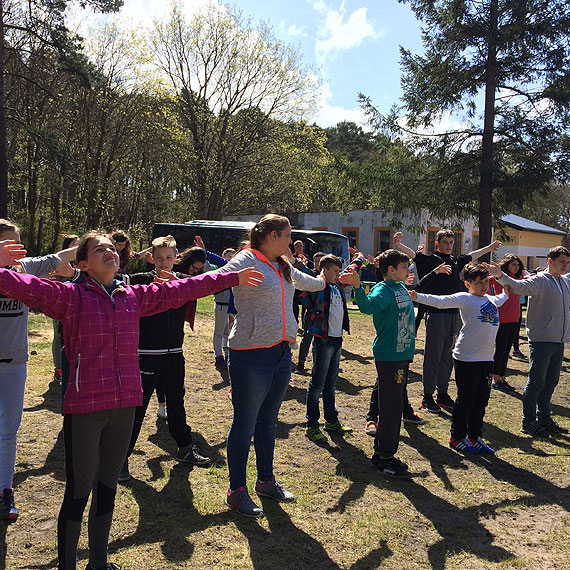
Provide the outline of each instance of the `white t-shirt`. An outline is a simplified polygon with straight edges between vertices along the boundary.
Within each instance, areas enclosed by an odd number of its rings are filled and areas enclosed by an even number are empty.
[[[328,331],[328,336],[333,337],[342,337],[343,333],[343,329],[342,329],[344,314],[342,298],[339,290],[336,286],[332,285],[330,287],[330,303],[329,308]]]
[[[454,294],[443,296],[417,293],[417,302],[430,306],[442,309],[458,307],[463,324],[457,340],[453,349],[453,355],[456,360],[467,362],[482,362],[493,361],[494,357],[496,335],[499,325],[499,317],[498,308],[508,299],[508,295],[504,292],[497,296],[485,295],[480,297],[469,293],[462,292]]]

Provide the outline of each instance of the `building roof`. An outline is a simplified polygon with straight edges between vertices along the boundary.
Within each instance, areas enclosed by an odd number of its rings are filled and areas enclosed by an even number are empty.
[[[566,235],[566,232],[533,221],[514,214],[510,214],[501,217],[501,220],[509,226],[519,230],[545,233],[561,235]]]

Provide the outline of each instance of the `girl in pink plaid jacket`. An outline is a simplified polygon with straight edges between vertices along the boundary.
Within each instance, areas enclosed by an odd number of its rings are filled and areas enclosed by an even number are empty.
[[[126,286],[113,278],[119,267],[119,258],[112,240],[104,234],[90,232],[81,238],[77,251],[77,265],[86,276],[80,283],[61,283],[0,269],[0,293],[40,309],[48,316],[63,322],[65,352],[70,362],[70,373],[64,395],[64,437],[66,465],[66,489],[58,521],[58,570],[75,570],[77,545],[80,533],[83,512],[92,491],[93,495],[89,516],[89,563],[86,570],[115,569],[115,565],[107,562],[107,546],[119,473],[125,458],[133,423],[135,407],[142,404],[142,390],[137,357],[139,318],[180,306],[189,301],[231,287],[242,285],[256,286],[264,276],[252,268],[225,274],[207,274],[197,277],[145,285]],[[0,266],[10,264],[8,245],[5,241],[0,251]]]

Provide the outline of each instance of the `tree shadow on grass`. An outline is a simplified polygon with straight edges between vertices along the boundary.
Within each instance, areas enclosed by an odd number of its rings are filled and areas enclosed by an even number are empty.
[[[366,357],[359,354],[348,351],[346,348],[342,348],[341,357],[344,357],[344,360],[353,360],[361,364],[368,365],[373,365],[374,361],[373,356]]]
[[[47,455],[43,465],[37,468],[30,468],[28,463],[18,462],[18,469],[14,476],[14,488],[21,484],[29,478],[34,477],[40,477],[46,475],[51,475],[56,480],[61,481],[65,480],[64,456],[63,433],[63,429],[61,429],[55,442],[52,448]]]
[[[242,517],[235,519],[236,526],[242,532],[249,542],[251,560],[254,568],[258,570],[265,570],[269,568],[278,568],[286,570],[291,570],[315,568],[326,570],[339,570],[343,568],[333,561],[321,543],[294,524],[289,515],[280,504],[270,499],[262,499],[263,509],[269,525],[269,531]],[[386,542],[382,540],[379,547],[370,552],[364,557],[348,568],[352,570],[365,570],[378,567],[382,561],[390,557],[393,553],[388,547]]]

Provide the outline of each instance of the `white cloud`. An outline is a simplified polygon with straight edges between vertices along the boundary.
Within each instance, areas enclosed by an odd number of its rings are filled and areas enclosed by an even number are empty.
[[[350,121],[355,123],[368,130],[364,113],[360,107],[350,109],[328,103],[333,97],[329,84],[325,83],[321,85],[319,92],[319,100],[314,120],[320,127],[324,128],[334,126],[338,123],[344,121]]]
[[[305,26],[298,27],[297,25],[293,24],[287,27],[285,22],[282,19],[279,24],[279,30],[281,34],[290,38],[301,37],[306,38],[308,35],[307,31],[307,27]]]
[[[344,0],[337,11],[322,0],[317,0],[312,3],[315,11],[323,16],[324,20],[319,31],[315,47],[317,58],[321,62],[330,56],[334,56],[338,52],[357,47],[367,38],[376,39],[382,36],[385,32],[376,30],[373,22],[368,20],[368,9],[364,7],[357,9],[347,17],[347,13]]]

